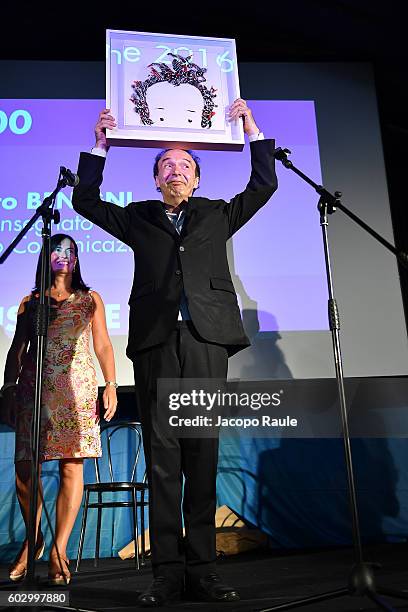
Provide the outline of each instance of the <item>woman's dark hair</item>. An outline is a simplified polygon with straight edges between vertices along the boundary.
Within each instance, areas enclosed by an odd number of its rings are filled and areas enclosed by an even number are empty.
[[[50,254],[64,239],[68,239],[73,243],[75,252],[76,264],[72,274],[72,288],[75,290],[79,289],[82,290],[87,291],[91,288],[84,283],[81,275],[77,244],[73,238],[66,234],[59,233],[52,236],[50,242]],[[32,293],[38,292],[40,288],[41,272],[41,253],[40,253],[37,265],[35,280],[35,286],[32,291]],[[50,266],[51,282],[53,282],[55,275]]]

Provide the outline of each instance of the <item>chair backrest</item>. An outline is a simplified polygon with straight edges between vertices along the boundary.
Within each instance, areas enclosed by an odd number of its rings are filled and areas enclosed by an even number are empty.
[[[130,477],[126,477],[126,481],[135,482],[137,466],[140,458],[142,447],[142,434],[140,422],[132,421],[123,421],[125,422],[106,423],[101,426],[101,436],[103,441],[103,435],[106,431],[107,460],[108,464],[110,482],[116,481],[112,452],[115,437],[124,440],[117,433],[127,431],[131,436],[130,444],[123,445],[123,450],[127,450],[129,445],[132,451],[129,463],[129,471]],[[95,466],[96,480],[99,484],[101,481],[100,464],[101,458],[95,458]]]

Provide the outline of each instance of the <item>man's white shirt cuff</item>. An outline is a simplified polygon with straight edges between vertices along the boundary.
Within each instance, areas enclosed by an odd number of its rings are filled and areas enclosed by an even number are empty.
[[[251,142],[259,140],[264,140],[265,138],[263,132],[258,132],[258,134],[253,134],[248,136],[249,142]]]
[[[101,157],[105,157],[107,156],[107,152],[105,149],[96,147],[93,147],[91,150],[91,154],[96,155]]]

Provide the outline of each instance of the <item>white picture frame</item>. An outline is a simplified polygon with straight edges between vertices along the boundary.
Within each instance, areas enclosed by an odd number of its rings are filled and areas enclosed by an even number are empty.
[[[234,100],[240,96],[235,39],[175,35],[117,30],[106,30],[106,104],[117,121],[117,128],[107,131],[108,145],[121,146],[167,148],[177,147],[195,149],[242,151],[244,144],[244,134],[241,120],[230,122],[227,117],[228,108]]]

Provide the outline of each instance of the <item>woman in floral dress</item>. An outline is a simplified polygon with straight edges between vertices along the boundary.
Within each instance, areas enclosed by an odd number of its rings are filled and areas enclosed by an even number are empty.
[[[94,350],[106,381],[103,402],[105,411],[104,418],[109,421],[115,413],[117,404],[114,355],[106,326],[104,306],[99,294],[90,290],[81,277],[77,245],[71,237],[64,234],[55,234],[51,240],[51,269],[52,281],[50,298],[51,309],[44,363],[42,394],[40,446],[40,462],[59,459],[60,482],[56,505],[55,543],[50,552],[49,579],[52,584],[63,584],[70,581],[66,548],[81,503],[83,492],[83,458],[101,456],[96,373],[89,347],[89,339],[92,332]],[[34,291],[22,300],[19,308],[15,335],[6,360],[3,394],[10,420],[12,411],[16,416],[16,439],[15,460],[17,494],[26,527],[28,522],[31,466],[31,419],[33,410],[36,355],[36,343],[34,333],[34,313],[38,299],[40,264],[39,260]],[[27,560],[27,539],[10,569],[10,579],[14,581],[22,580],[26,576]],[[36,552],[36,558],[41,557],[44,547],[43,537],[39,527],[42,507],[39,495],[38,502]],[[59,563],[57,549],[64,566]]]

